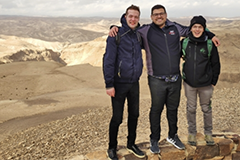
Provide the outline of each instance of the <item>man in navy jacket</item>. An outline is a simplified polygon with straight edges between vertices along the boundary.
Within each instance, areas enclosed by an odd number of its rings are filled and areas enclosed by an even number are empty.
[[[112,105],[113,113],[110,123],[109,130],[109,145],[107,153],[109,159],[118,160],[116,152],[117,148],[117,136],[119,127],[122,122],[124,106],[125,98],[128,102],[128,130],[127,145],[127,149],[136,156],[140,158],[146,157],[145,155],[135,144],[137,123],[139,115],[139,79],[142,73],[142,69],[143,65],[141,47],[141,38],[136,31],[136,29],[139,25],[139,21],[140,11],[137,6],[131,5],[133,6],[128,7],[125,14],[122,16],[121,20],[122,26],[119,30],[120,40],[119,45],[117,42],[115,37],[108,37],[107,40],[106,52],[105,52],[103,60],[103,70],[106,87],[106,91],[109,96],[111,96]]]

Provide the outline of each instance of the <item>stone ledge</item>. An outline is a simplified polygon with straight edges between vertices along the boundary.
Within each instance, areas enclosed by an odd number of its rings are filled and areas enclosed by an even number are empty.
[[[152,154],[149,149],[149,142],[145,142],[137,144],[145,153],[146,157],[141,159],[136,157],[132,154],[128,152],[124,146],[118,146],[118,150],[117,152],[119,160],[240,160],[240,136],[236,134],[231,134],[221,133],[213,135],[215,143],[215,145],[211,146],[207,146],[204,140],[204,135],[198,132],[197,137],[197,146],[192,146],[187,144],[187,137],[180,137],[180,138],[186,146],[186,150],[179,150],[169,143],[164,139],[158,143],[161,151],[161,154]],[[85,155],[81,155],[77,157],[72,158],[71,160],[107,160],[106,151],[97,151],[95,152],[89,153]]]

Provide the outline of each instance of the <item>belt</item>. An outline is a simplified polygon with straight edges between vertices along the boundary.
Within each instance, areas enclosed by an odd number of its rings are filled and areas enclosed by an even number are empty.
[[[165,76],[156,76],[152,75],[152,77],[163,80],[165,80],[165,82],[176,82],[178,79],[179,75],[175,75]]]

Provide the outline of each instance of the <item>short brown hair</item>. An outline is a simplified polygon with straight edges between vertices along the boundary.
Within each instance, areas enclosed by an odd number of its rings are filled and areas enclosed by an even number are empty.
[[[128,10],[133,9],[131,10],[135,10],[139,12],[139,16],[140,14],[140,8],[139,7],[132,4],[133,5],[129,6],[126,10],[126,16],[128,11]]]

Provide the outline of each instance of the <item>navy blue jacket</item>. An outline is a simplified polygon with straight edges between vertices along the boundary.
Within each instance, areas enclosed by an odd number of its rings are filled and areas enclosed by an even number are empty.
[[[119,45],[117,47],[116,41],[116,37],[110,37],[110,35],[107,39],[107,42],[106,51],[103,57],[103,71],[106,87],[107,88],[109,88],[114,87],[114,83],[133,83],[138,81],[142,73],[143,64],[142,57],[141,47],[141,43],[138,39],[137,35],[136,30],[132,30],[127,24],[125,17],[125,13],[121,18],[122,27],[118,29],[121,36],[121,37]]]

